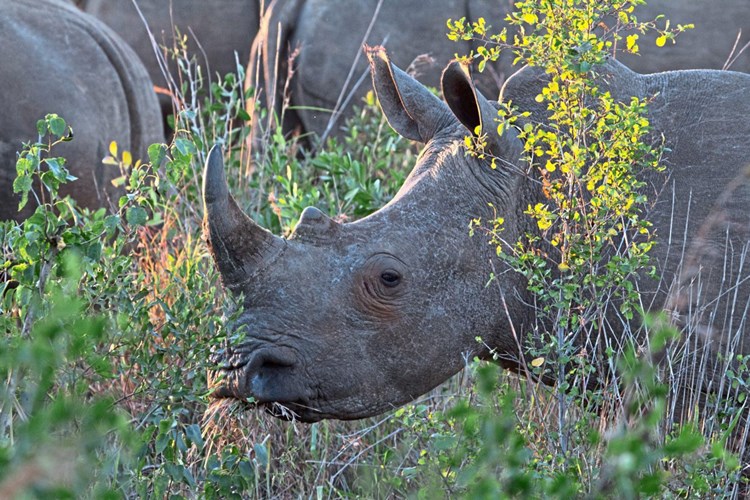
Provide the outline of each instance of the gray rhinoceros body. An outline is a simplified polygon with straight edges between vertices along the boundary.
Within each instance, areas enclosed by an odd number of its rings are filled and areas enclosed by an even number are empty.
[[[292,50],[299,49],[294,62],[295,72],[289,88],[291,110],[286,112],[285,128],[289,130],[296,128],[322,136],[326,133],[337,133],[344,120],[331,114],[334,109],[350,109],[352,104],[359,104],[367,89],[367,63],[358,48],[364,43],[383,45],[388,48],[396,64],[406,68],[421,55],[430,56],[416,62],[413,69],[428,86],[439,87],[441,69],[458,54],[468,54],[476,45],[468,41],[454,42],[447,38],[446,20],[464,17],[475,20],[484,16],[491,25],[496,18],[500,22],[510,10],[510,1],[470,0],[466,2],[443,0],[430,2],[428,9],[421,0],[384,0],[378,9],[378,0],[331,1],[327,0],[290,0],[271,3],[263,18],[261,31],[256,44],[262,46],[260,75],[253,66],[248,68],[246,86],[253,86],[260,82],[267,92],[276,91],[274,111],[281,113],[281,94],[286,84],[287,62]],[[477,85],[489,95],[496,95],[506,75],[495,73],[501,68],[498,64],[479,77]],[[509,60],[501,67],[510,68]]]
[[[17,212],[17,199],[12,190],[17,152],[24,142],[35,141],[37,137],[36,122],[48,113],[57,113],[71,125],[74,133],[73,141],[59,145],[52,151],[53,155],[66,157],[70,171],[79,179],[61,188],[61,195],[70,194],[82,205],[92,208],[106,206],[117,193],[110,181],[121,174],[117,168],[101,164],[111,141],[117,141],[121,150],[129,150],[135,158],[146,158],[148,144],[164,141],[159,108],[151,80],[136,55],[118,36],[101,23],[65,2],[50,0],[0,0],[0,80],[3,84],[0,105],[6,117],[0,124],[0,210],[0,219],[21,218],[29,215],[34,208],[33,199],[22,214]]]
[[[523,210],[544,199],[538,180],[520,161],[523,146],[511,130],[499,138],[495,132],[496,108],[476,90],[465,68],[453,62],[442,75],[444,102],[388,61],[383,50],[370,51],[373,84],[387,120],[401,135],[426,144],[415,167],[396,197],[382,209],[362,220],[342,225],[308,207],[290,239],[274,237],[241,212],[226,187],[220,154],[214,149],[207,162],[204,191],[211,248],[226,287],[245,297],[239,326],[246,328],[247,340],[224,355],[225,381],[216,393],[220,396],[253,397],[261,403],[282,403],[304,421],[358,418],[378,414],[421,395],[464,367],[471,356],[487,357],[491,348],[505,367],[523,369],[525,356],[522,348],[541,329],[524,278],[504,266],[483,236],[467,237],[470,219],[504,217],[503,239],[514,243],[523,233],[539,231]],[[653,310],[668,307],[680,324],[690,324],[690,345],[749,353],[750,343],[745,316],[749,306],[750,186],[738,182],[750,162],[750,74],[715,71],[680,71],[640,76],[613,60],[599,69],[601,83],[619,100],[657,95],[649,110],[655,143],[663,132],[668,148],[666,177],[651,178],[646,193],[657,202],[650,216],[659,240],[652,254],[663,282],[639,281],[645,305]],[[546,111],[534,99],[543,84],[534,71],[526,70],[509,80],[502,95],[542,119]],[[464,154],[463,139],[479,125],[488,133],[490,152],[503,160],[495,171],[483,160]],[[619,333],[615,323],[607,337],[616,347]],[[491,274],[496,276],[493,286],[485,286]]]
[[[203,76],[213,79],[217,73],[223,75],[236,72],[237,64],[246,65],[253,40],[258,30],[260,15],[260,0],[139,0],[137,4],[157,45],[171,48],[175,46],[175,28],[183,36],[188,36],[188,54],[195,57],[204,70]],[[144,63],[153,81],[160,87],[170,88],[163,70],[168,70],[176,83],[181,84],[172,56],[167,56],[168,67],[163,69],[142,19],[131,1],[93,0],[80,0],[80,7],[112,28],[132,47]],[[162,95],[163,106],[171,108],[171,103],[166,95]]]
[[[670,26],[693,24],[694,28],[688,30],[678,36],[675,43],[668,42],[662,47],[658,47],[655,42],[658,35],[655,31],[640,35],[638,42],[640,48],[639,55],[620,54],[616,57],[633,70],[640,73],[652,73],[671,70],[690,69],[723,69],[730,59],[734,59],[728,69],[750,73],[750,48],[740,53],[741,49],[750,42],[750,4],[745,0],[653,0],[635,10],[638,19],[642,21],[652,20],[663,13],[664,18],[655,22],[659,28],[664,28],[666,19],[670,20]],[[733,46],[737,43],[733,56]]]
[[[418,64],[415,68],[424,84],[438,88],[441,69],[457,54],[467,55],[478,44],[465,41],[453,42],[447,39],[446,18],[475,20],[482,16],[498,33],[505,24],[504,19],[514,8],[509,0],[431,1],[428,8],[418,0],[384,0],[378,11],[378,0],[287,0],[272,3],[262,22],[264,28],[257,43],[264,45],[261,81],[281,94],[287,73],[284,64],[293,49],[299,49],[295,62],[295,72],[289,89],[291,109],[286,113],[285,129],[322,134],[337,133],[343,122],[338,116],[332,116],[332,109],[343,109],[345,117],[352,103],[359,103],[368,88],[362,77],[368,69],[357,48],[363,43],[385,45],[397,66],[406,67],[421,54],[429,54],[435,62]],[[750,4],[745,0],[654,0],[636,10],[638,19],[645,21],[664,13],[673,25],[695,23],[696,27],[679,36],[678,43],[659,48],[654,44],[655,34],[641,35],[639,56],[621,54],[623,61],[636,72],[645,73],[682,69],[721,69],[728,57],[739,31],[744,31],[743,43],[747,43],[750,30]],[[507,50],[497,63],[489,65],[484,73],[477,76],[476,84],[483,93],[494,98],[505,78],[517,70],[512,65],[513,55]],[[750,49],[731,66],[736,71],[750,72]],[[259,76],[253,67],[248,68],[247,85],[254,85]],[[281,98],[277,95],[274,109],[281,112]],[[664,21],[657,21],[658,26],[664,28]]]

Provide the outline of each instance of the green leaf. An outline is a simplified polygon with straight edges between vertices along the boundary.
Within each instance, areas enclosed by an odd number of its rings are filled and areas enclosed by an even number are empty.
[[[147,221],[147,213],[145,209],[138,206],[128,208],[126,215],[126,219],[129,224],[138,226],[141,225],[145,225]]]
[[[679,435],[665,445],[664,450],[667,456],[673,457],[691,453],[697,450],[703,443],[704,439],[701,433],[689,427],[684,427],[681,430]]]
[[[158,455],[163,452],[169,444],[170,438],[169,434],[164,432],[160,432],[157,437],[155,443],[155,450]]]
[[[246,460],[243,460],[239,462],[238,466],[240,473],[244,478],[249,479],[253,478],[255,475],[255,471],[252,465]]]
[[[45,162],[49,170],[57,180],[62,181],[69,180],[68,170],[64,167],[65,159],[63,158],[47,158]]]
[[[14,193],[21,193],[21,199],[19,202],[18,210],[20,211],[28,202],[28,194],[31,189],[32,185],[32,180],[31,176],[24,175],[18,177],[14,180],[13,187]]]
[[[128,180],[126,176],[122,175],[123,176],[118,176],[118,177],[111,180],[111,182],[112,186],[116,187],[120,187],[124,185],[127,181]]]
[[[66,127],[66,123],[64,119],[56,115],[48,115],[47,118],[49,121],[49,129],[51,133],[58,137],[62,137],[64,135]]]
[[[46,133],[47,127],[47,123],[45,120],[41,119],[37,121],[36,126],[37,131],[39,136],[44,136]]]
[[[202,448],[203,444],[203,441],[199,424],[190,424],[185,429],[185,433],[189,440],[199,448]]]
[[[166,146],[163,144],[156,143],[152,144],[148,147],[148,153],[149,159],[151,163],[154,168],[158,168],[166,156]]]
[[[251,117],[249,113],[244,109],[240,108],[237,113],[237,118],[244,121],[250,121]]]
[[[195,147],[192,141],[191,141],[182,137],[175,139],[174,146],[180,154],[184,155],[193,154],[195,151]]]
[[[120,217],[116,215],[110,215],[105,218],[104,222],[104,226],[107,232],[110,233],[116,229],[120,222]]]
[[[269,456],[268,451],[264,443],[258,443],[252,446],[255,453],[256,458],[261,467],[265,468],[268,463]]]

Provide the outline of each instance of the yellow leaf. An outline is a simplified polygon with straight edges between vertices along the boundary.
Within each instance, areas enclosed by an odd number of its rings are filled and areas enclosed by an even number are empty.
[[[626,37],[627,52],[637,53],[638,51],[637,41],[639,37],[639,35],[637,34],[633,34]]]
[[[521,15],[523,20],[524,21],[529,24],[535,24],[538,20],[538,18],[536,14],[532,13],[525,13]]]
[[[115,187],[120,187],[124,185],[127,180],[127,177],[123,175],[116,178],[111,181],[111,184]]]
[[[123,151],[122,160],[123,164],[127,166],[133,165],[132,164],[132,156],[130,152],[128,151]]]
[[[534,367],[539,367],[544,363],[545,359],[546,358],[541,357],[537,357],[531,361],[531,366]]]
[[[665,36],[667,35],[662,35],[657,38],[655,42],[658,47],[662,47],[665,45],[667,37]]]
[[[117,157],[118,149],[118,147],[116,141],[112,141],[109,146],[109,150],[110,154],[114,157]]]
[[[539,103],[543,102],[544,98],[544,96],[543,94],[539,94],[535,97],[535,101]]]

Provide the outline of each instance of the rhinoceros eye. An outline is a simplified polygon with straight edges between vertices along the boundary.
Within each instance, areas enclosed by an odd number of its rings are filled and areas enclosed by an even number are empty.
[[[397,271],[393,270],[386,270],[381,273],[380,278],[383,284],[388,287],[394,287],[398,285],[401,280],[401,276]]]

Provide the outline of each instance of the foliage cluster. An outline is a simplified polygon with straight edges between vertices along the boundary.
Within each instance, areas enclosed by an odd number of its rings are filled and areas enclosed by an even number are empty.
[[[490,221],[486,229],[502,260],[525,278],[534,300],[536,327],[530,332],[519,332],[527,342],[529,378],[554,383],[555,413],[551,437],[557,445],[553,460],[545,464],[547,487],[528,479],[525,489],[516,493],[567,496],[557,485],[575,485],[573,493],[605,496],[612,487],[628,497],[671,494],[709,494],[706,481],[691,473],[693,466],[706,471],[719,465],[723,494],[737,494],[738,461],[721,447],[734,424],[725,419],[713,450],[698,451],[705,442],[700,421],[677,423],[669,411],[680,390],[667,369],[662,373],[653,366],[651,358],[677,344],[680,334],[663,321],[655,321],[659,328],[639,328],[642,302],[635,280],[657,277],[648,257],[654,243],[649,221],[642,218],[654,201],[645,196],[646,179],[658,186],[663,146],[651,132],[647,114],[649,98],[617,102],[604,87],[605,79],[597,78],[597,66],[614,52],[617,42],[626,38],[625,51],[638,53],[637,34],[656,27],[655,21],[639,22],[633,13],[640,0],[610,2],[529,0],[515,3],[517,10],[506,19],[510,27],[495,35],[485,22],[447,21],[453,39],[476,39],[486,44],[473,55],[482,64],[499,57],[501,50],[512,49],[518,62],[544,70],[548,83],[535,98],[548,111],[541,118],[502,102],[498,115],[498,135],[515,126],[523,143],[529,175],[540,183],[541,201],[526,206],[531,228],[516,242],[503,239],[503,217]],[[656,42],[660,46],[692,25],[672,28],[666,20]],[[500,480],[481,483],[496,494],[510,491]],[[469,141],[469,154],[482,155],[481,141]],[[724,401],[717,412],[734,411],[731,401]],[[694,452],[690,465],[675,459]],[[473,220],[473,232],[484,228],[485,221]],[[486,454],[480,444],[474,456],[481,461]],[[508,470],[508,464],[496,463],[496,470]],[[587,424],[599,419],[599,430]],[[591,474],[579,473],[585,463]],[[509,31],[517,30],[511,44]],[[570,467],[579,472],[570,477]]]

